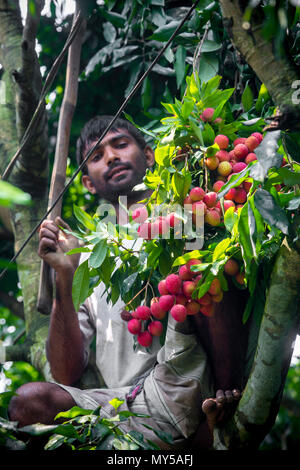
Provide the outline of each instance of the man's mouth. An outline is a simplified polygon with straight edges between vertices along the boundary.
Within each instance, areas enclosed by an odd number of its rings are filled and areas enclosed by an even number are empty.
[[[127,172],[129,168],[127,167],[129,166],[125,166],[121,165],[123,166],[118,166],[113,169],[108,173],[107,177],[108,181],[110,179],[114,179],[121,176]]]

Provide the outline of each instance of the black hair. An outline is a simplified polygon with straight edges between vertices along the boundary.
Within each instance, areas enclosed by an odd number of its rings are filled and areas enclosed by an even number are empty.
[[[88,121],[83,128],[79,137],[76,144],[76,157],[78,165],[80,165],[84,159],[84,153],[86,149],[90,142],[98,140],[111,122],[114,116],[104,115],[102,116],[97,116]],[[130,135],[134,138],[141,150],[144,150],[147,144],[143,136],[139,130],[132,124],[129,121],[118,118],[114,123],[110,129],[110,132],[116,132],[121,129],[127,130]],[[82,170],[82,174],[87,174],[87,168],[85,164]]]

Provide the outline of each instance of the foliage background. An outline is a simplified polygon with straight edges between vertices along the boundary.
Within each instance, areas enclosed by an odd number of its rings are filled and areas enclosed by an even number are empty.
[[[90,0],[84,3],[90,15],[83,49],[78,101],[72,127],[67,175],[71,175],[75,166],[75,151],[76,139],[84,123],[95,114],[114,114],[134,85],[167,40],[191,4],[187,1],[143,0],[108,0],[95,2]],[[260,116],[269,117],[274,111],[274,106],[267,91],[249,66],[231,44],[228,34],[223,25],[219,2],[203,0],[178,36],[152,72],[135,98],[127,107],[126,112],[142,127],[150,130],[157,127],[164,112],[160,102],[169,102],[182,95],[186,86],[185,77],[191,73],[195,60],[199,62],[199,75],[202,80],[207,80],[218,73],[222,76],[221,88],[236,88],[231,100],[230,111],[235,118],[242,116],[246,120]],[[300,35],[299,8],[289,1],[267,2],[250,2],[247,17],[259,13],[250,6],[255,3],[263,16],[265,37],[274,40],[277,55],[291,54],[296,66],[300,66]],[[50,0],[48,13],[42,15],[38,36],[39,61],[44,78],[65,42],[73,17],[63,15],[64,2]],[[1,296],[6,295],[6,301],[0,300],[0,338],[6,345],[24,341],[24,322],[22,318],[22,293],[19,287],[16,271],[12,268],[1,282]],[[262,445],[261,449],[290,449],[296,447],[300,434],[300,420],[294,408],[286,406],[281,408],[274,427]],[[64,63],[47,98],[49,130],[50,164],[53,165],[58,118],[63,95],[65,75]],[[43,379],[30,364],[23,362],[5,363],[1,371],[1,391],[13,391],[23,383]],[[76,224],[73,215],[73,203],[92,213],[97,204],[82,186],[78,177],[65,196],[63,206],[63,216],[72,227]],[[285,394],[299,403],[300,397],[300,362],[296,361],[289,371]],[[1,221],[1,241],[0,256],[2,265],[13,256],[13,238]],[[299,144],[299,134],[293,133],[293,145]],[[11,298],[12,307],[7,307],[7,295]],[[202,37],[201,50],[197,47]]]

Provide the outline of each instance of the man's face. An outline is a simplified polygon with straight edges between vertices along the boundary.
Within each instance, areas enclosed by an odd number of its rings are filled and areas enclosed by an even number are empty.
[[[121,129],[116,132],[108,132],[100,144],[92,154],[86,164],[88,173],[82,177],[83,183],[92,194],[97,194],[107,200],[112,202],[117,200],[119,195],[129,195],[133,187],[141,182],[145,174],[147,168],[153,165],[154,161],[154,155],[152,149],[147,146],[144,151],[141,150],[136,141],[125,129]],[[89,143],[85,151],[84,158],[90,149],[96,144],[97,140]]]

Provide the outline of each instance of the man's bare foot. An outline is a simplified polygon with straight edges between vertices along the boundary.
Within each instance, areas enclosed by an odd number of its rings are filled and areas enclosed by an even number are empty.
[[[239,390],[226,390],[225,392],[222,390],[218,390],[216,394],[216,398],[209,398],[205,400],[202,405],[202,409],[206,416],[208,425],[211,432],[213,434],[214,427],[219,425],[226,421],[230,417],[234,411],[241,397],[241,394]]]

